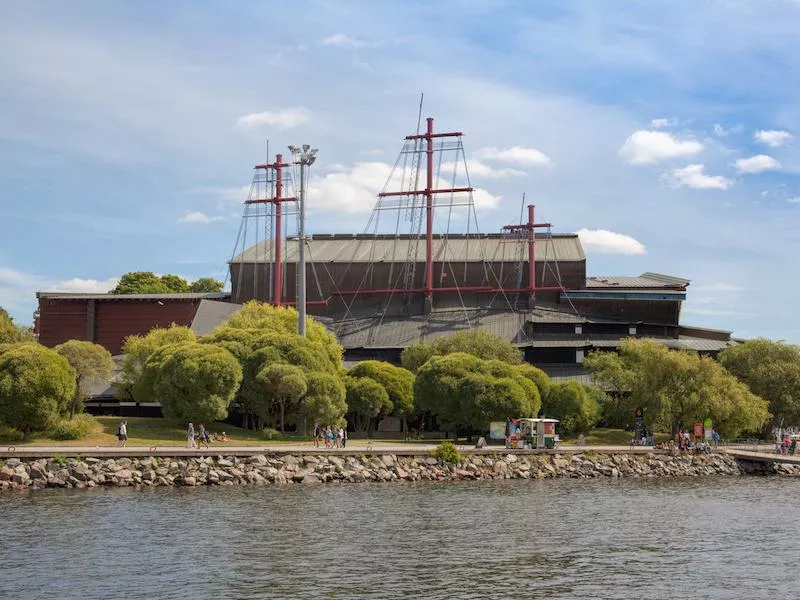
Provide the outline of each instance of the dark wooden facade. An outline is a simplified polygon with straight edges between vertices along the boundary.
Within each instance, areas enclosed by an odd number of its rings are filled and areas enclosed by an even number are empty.
[[[145,334],[155,327],[167,327],[174,323],[180,325],[190,325],[201,299],[197,297],[177,298],[173,295],[166,295],[161,298],[129,299],[124,296],[87,295],[84,299],[75,294],[60,296],[56,294],[39,294],[38,340],[45,346],[52,347],[71,339],[85,340],[98,343],[114,355],[121,353],[125,336]]]

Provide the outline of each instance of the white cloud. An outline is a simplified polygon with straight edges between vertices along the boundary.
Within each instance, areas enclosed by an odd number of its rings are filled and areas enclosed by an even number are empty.
[[[776,130],[760,130],[755,132],[754,139],[759,142],[767,145],[771,147],[778,147],[787,143],[793,139],[793,135],[786,131]]]
[[[452,177],[454,170],[458,175],[465,176],[468,171],[470,178],[474,177],[490,179],[500,179],[526,176],[525,172],[516,169],[508,168],[497,168],[475,159],[467,159],[465,168],[464,161],[459,161],[458,164],[451,162],[443,163],[440,170],[440,181],[449,181]]]
[[[177,223],[192,223],[207,224],[213,222],[225,220],[223,216],[211,216],[199,211],[186,211],[182,217],[178,218]]]
[[[789,203],[800,204],[800,196],[796,197],[795,197],[787,199],[788,204]]]
[[[651,120],[650,126],[655,129],[657,129],[676,126],[677,122],[677,118],[658,118]]]
[[[473,192],[473,203],[477,211],[494,209],[498,206],[502,200],[502,196],[495,195],[482,188],[475,188]]]
[[[714,124],[713,129],[714,136],[715,135],[719,137],[723,137],[725,136],[729,133],[728,132],[722,125],[718,124]]]
[[[733,185],[733,181],[723,176],[711,176],[704,173],[705,168],[703,164],[691,164],[681,168],[675,169],[661,177],[663,181],[672,187],[677,188],[686,187],[694,189],[718,189],[725,190],[729,188]]]
[[[693,140],[679,140],[667,132],[640,130],[630,135],[617,153],[629,164],[653,164],[665,159],[682,157],[694,155],[703,150],[703,144]]]
[[[347,213],[359,213],[371,211],[377,201],[376,196],[384,187],[392,171],[392,167],[386,163],[378,162],[365,162],[356,164],[351,167],[344,167],[341,171],[329,173],[321,177],[317,176],[311,178],[308,185],[307,198],[309,211],[332,210]]]
[[[779,170],[781,167],[780,163],[775,159],[766,155],[760,154],[748,158],[738,159],[734,164],[736,168],[740,173],[753,174],[771,170]]]
[[[636,255],[645,254],[647,251],[644,245],[632,237],[622,234],[602,229],[596,229],[592,230],[583,228],[576,232],[581,242],[585,249],[591,252],[606,254],[615,254]]]
[[[104,293],[108,292],[115,287],[119,281],[119,278],[114,277],[104,280],[87,279],[75,278],[57,282],[48,287],[47,291],[82,293]]]
[[[553,166],[552,159],[544,153],[536,149],[517,146],[510,147],[502,149],[494,147],[489,147],[483,148],[474,153],[476,158],[480,159],[510,162],[527,165],[538,166]]]
[[[309,120],[310,114],[308,110],[302,107],[295,107],[278,110],[247,114],[239,117],[236,123],[238,127],[245,128],[249,128],[261,126],[273,126],[279,129],[290,128],[304,123]]]
[[[320,43],[323,45],[349,48],[356,49],[365,47],[371,45],[375,45],[362,40],[347,35],[343,33],[337,33],[323,39]]]

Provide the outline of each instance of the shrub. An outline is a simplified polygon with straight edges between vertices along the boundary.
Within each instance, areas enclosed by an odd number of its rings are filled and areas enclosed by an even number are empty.
[[[281,432],[273,428],[266,428],[262,431],[263,439],[266,441],[270,441],[275,439],[279,439],[282,435]]]
[[[98,426],[98,422],[89,414],[83,413],[75,416],[72,420],[67,419],[61,420],[51,432],[51,437],[60,440],[76,440],[84,438],[93,432]]]
[[[432,457],[440,459],[445,462],[453,464],[457,464],[462,461],[462,457],[455,445],[449,441],[443,441],[436,449],[431,452]]]
[[[62,455],[58,454],[54,454],[52,458],[53,461],[62,466],[66,466],[68,463],[68,459]]]

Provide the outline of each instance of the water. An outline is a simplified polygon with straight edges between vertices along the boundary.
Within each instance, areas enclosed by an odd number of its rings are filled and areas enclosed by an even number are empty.
[[[800,518],[797,511],[800,479],[770,478],[697,478],[693,479],[576,481],[572,480],[299,486],[284,489],[245,487],[170,489],[51,490],[0,494],[3,527],[0,548],[0,598],[216,598],[425,598],[643,598],[694,597],[739,599],[795,597],[800,587],[796,564],[800,556]]]

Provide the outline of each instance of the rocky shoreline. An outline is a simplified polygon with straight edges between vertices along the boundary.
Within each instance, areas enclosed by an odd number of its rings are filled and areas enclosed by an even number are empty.
[[[696,455],[671,455],[664,453],[630,454],[599,453],[587,452],[576,454],[524,454],[468,455],[458,464],[447,463],[438,458],[384,454],[338,456],[299,455],[212,456],[192,458],[63,458],[59,457],[25,460],[10,458],[0,462],[0,490],[39,488],[91,488],[104,486],[125,487],[227,485],[275,485],[406,481],[494,480],[501,479],[683,477],[717,475],[769,475],[800,476],[800,465],[742,463],[724,454]]]

